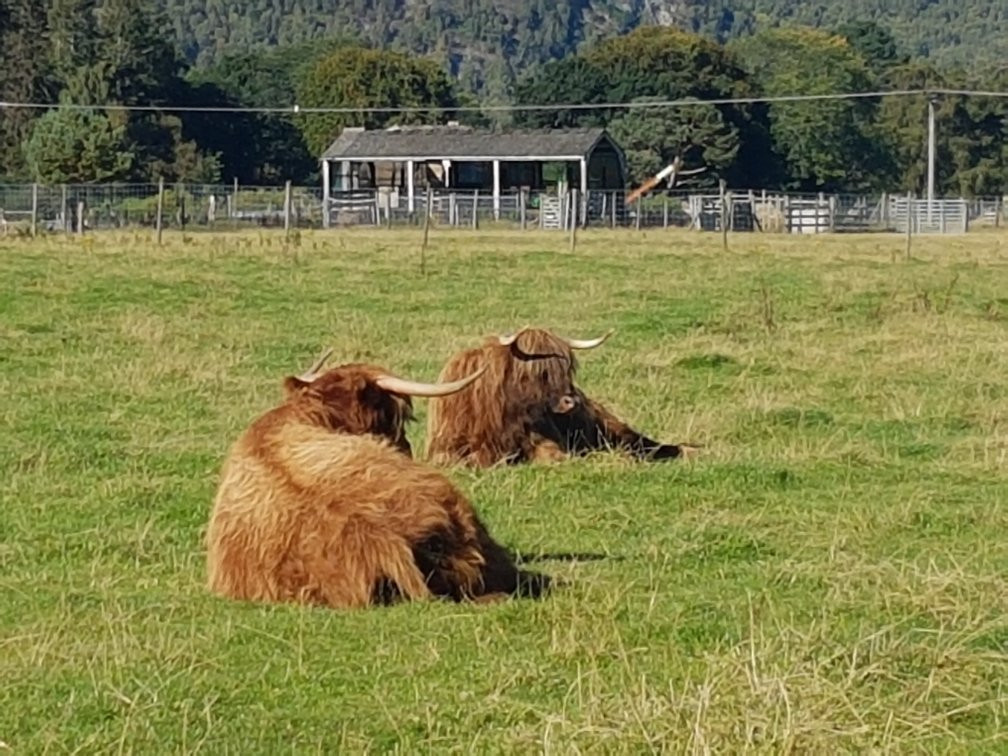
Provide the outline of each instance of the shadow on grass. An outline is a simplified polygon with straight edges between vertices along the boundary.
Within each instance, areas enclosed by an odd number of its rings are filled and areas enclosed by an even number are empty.
[[[625,557],[617,555],[587,552],[545,552],[547,553],[522,555],[521,559],[523,563],[530,563],[551,561],[568,562],[585,562],[609,560],[614,561],[623,561]]]

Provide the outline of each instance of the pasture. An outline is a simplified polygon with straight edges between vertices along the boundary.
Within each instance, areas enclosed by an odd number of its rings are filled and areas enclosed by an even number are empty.
[[[13,752],[416,752],[567,753],[997,750],[1008,744],[1008,234],[991,229],[960,237],[914,238],[913,259],[904,261],[902,237],[734,235],[727,253],[716,233],[585,231],[573,255],[559,233],[432,230],[424,275],[419,270],[420,231],[357,230],[303,233],[286,246],[279,234],[166,235],[163,249],[134,233],[0,241],[0,740]],[[205,592],[203,536],[220,462],[241,428],[280,398],[282,377],[302,370],[330,343],[334,363],[367,360],[418,380],[432,380],[452,352],[528,322],[584,339],[616,328],[606,345],[581,355],[580,384],[637,428],[661,440],[703,443],[698,460],[646,466],[610,455],[546,466],[472,471],[448,469],[498,538],[561,583],[546,600],[475,606],[429,603],[353,612],[229,603]],[[410,440],[422,454],[428,400],[419,400]]]

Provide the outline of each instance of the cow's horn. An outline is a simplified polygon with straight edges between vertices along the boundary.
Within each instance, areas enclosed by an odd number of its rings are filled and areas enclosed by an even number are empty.
[[[510,346],[515,343],[522,333],[523,333],[530,327],[526,325],[515,332],[507,335],[500,335],[498,339],[501,346]]]
[[[442,397],[458,392],[473,382],[486,371],[486,364],[474,373],[465,378],[451,382],[432,384],[416,382],[388,375],[383,375],[377,378],[376,383],[380,388],[393,393],[418,397]]]
[[[575,339],[566,339],[566,340],[571,349],[592,349],[599,346],[613,334],[614,330],[610,330],[599,338],[585,340]]]
[[[313,382],[318,376],[318,372],[334,350],[330,347],[325,349],[309,369],[297,377],[298,380],[307,383]]]

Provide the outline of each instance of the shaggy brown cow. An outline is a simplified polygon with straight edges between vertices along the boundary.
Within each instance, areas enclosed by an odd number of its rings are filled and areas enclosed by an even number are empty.
[[[692,447],[657,442],[636,431],[574,385],[577,363],[572,350],[596,348],[611,334],[590,340],[567,340],[541,329],[524,328],[513,335],[489,337],[481,347],[459,352],[442,369],[439,380],[448,381],[472,373],[476,365],[486,365],[486,372],[469,390],[446,398],[431,407],[428,422],[428,457],[441,464],[458,462],[483,467],[502,462],[511,463],[547,459],[560,459],[596,450],[619,448],[642,460],[672,459],[692,451]]]
[[[400,379],[373,365],[351,364],[318,373],[328,352],[305,375],[285,378],[285,401],[256,419],[233,446],[224,464],[207,532],[209,589],[219,595],[246,600],[305,603],[347,608],[437,596],[485,600],[515,593],[536,595],[546,587],[545,578],[519,572],[506,550],[492,539],[470,504],[443,474],[412,459],[403,429],[412,412],[411,396],[442,397],[463,390],[481,374],[481,369],[463,379],[433,386]]]

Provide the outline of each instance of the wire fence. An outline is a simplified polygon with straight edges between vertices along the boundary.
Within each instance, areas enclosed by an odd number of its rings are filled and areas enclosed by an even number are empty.
[[[0,184],[0,234],[83,233],[91,230],[136,227],[195,230],[226,230],[253,227],[316,229],[355,226],[397,226],[422,224],[428,207],[432,222],[440,226],[478,228],[485,226],[568,230],[572,224],[589,228],[690,228],[702,231],[720,231],[724,226],[736,232],[827,233],[906,230],[908,221],[915,233],[964,233],[977,226],[1005,224],[1007,197],[921,199],[904,194],[802,194],[739,189],[710,193],[675,190],[658,192],[631,202],[625,190],[509,191],[494,195],[490,191],[432,188],[409,196],[403,189],[387,188],[334,191],[327,198],[319,186],[279,187],[180,184],[161,188],[155,184]]]

